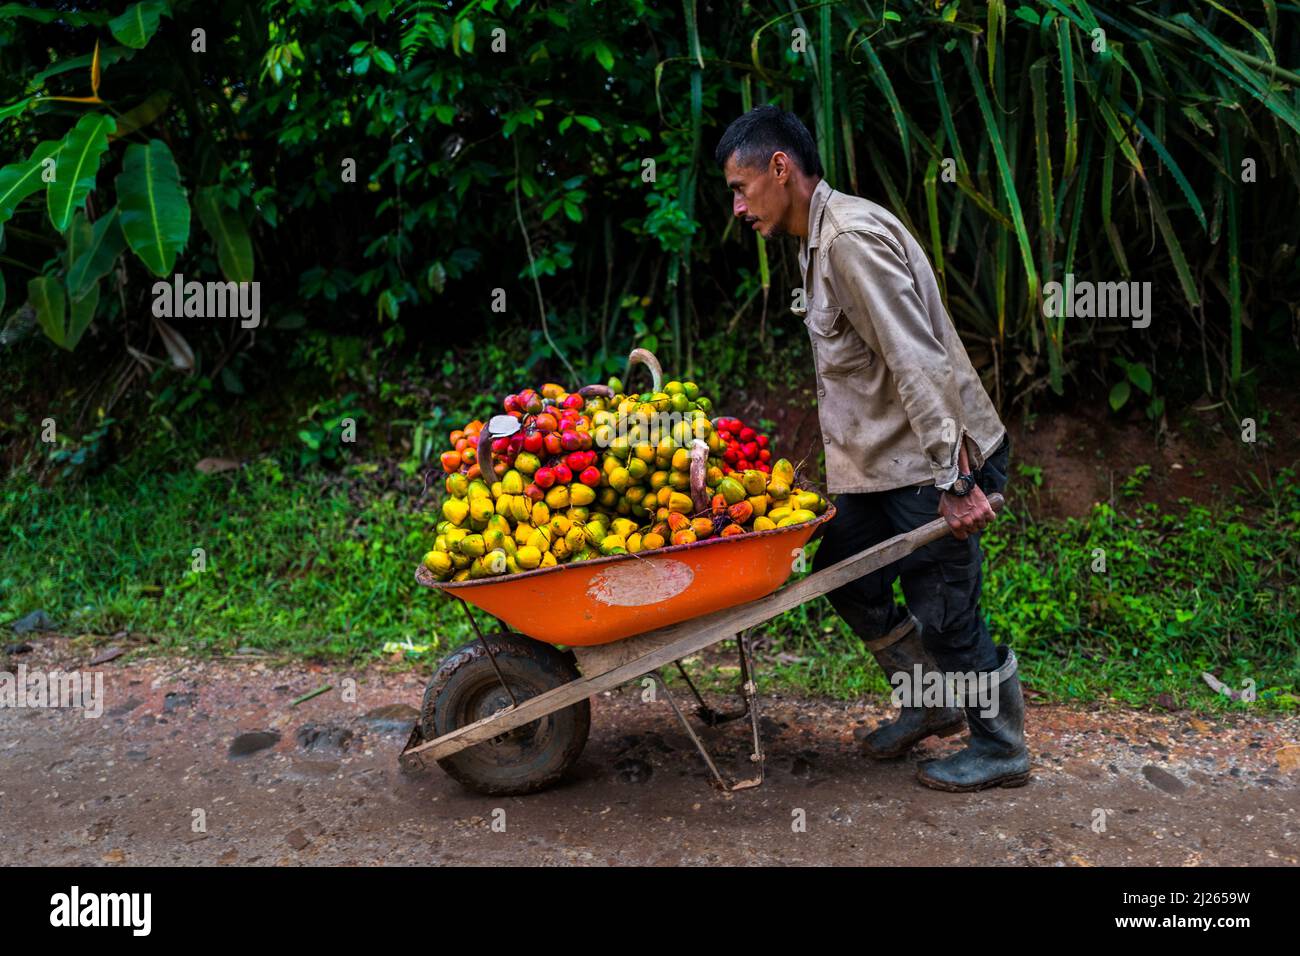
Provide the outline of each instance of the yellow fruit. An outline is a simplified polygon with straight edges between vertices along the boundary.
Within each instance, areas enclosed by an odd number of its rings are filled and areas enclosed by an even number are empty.
[[[799,509],[793,512],[789,517],[794,519],[794,523],[802,523],[815,520],[816,516],[811,510]]]
[[[617,518],[610,525],[612,533],[625,538],[634,531],[636,526],[635,522],[625,518]]]
[[[789,484],[783,481],[774,478],[768,482],[767,493],[773,500],[779,501],[783,501],[788,498],[791,492]]]
[[[557,485],[548,490],[545,497],[545,504],[552,510],[560,510],[569,506],[570,502],[568,485]]]
[[[492,575],[496,575],[505,573],[507,566],[507,557],[504,551],[499,549],[491,551],[481,559],[484,567],[487,572]]]
[[[618,466],[613,469],[609,474],[608,479],[610,487],[620,494],[625,491],[629,484],[631,479],[630,473],[626,467]]]
[[[509,517],[518,523],[526,522],[530,522],[531,518],[531,501],[525,495],[519,495],[511,498],[510,511]]]
[[[732,476],[727,476],[722,479],[718,486],[718,492],[722,494],[728,505],[736,504],[746,497],[746,490],[744,486]]]
[[[494,503],[490,497],[479,496],[481,497],[471,497],[469,505],[469,513],[471,524],[480,527],[485,526],[487,521],[495,512]]]
[[[424,557],[423,562],[425,567],[439,577],[450,575],[452,568],[451,556],[444,551],[429,551]]]
[[[471,534],[463,538],[459,543],[459,552],[470,557],[479,557],[483,555],[487,549],[485,541],[482,535],[478,534]]]
[[[767,476],[761,471],[754,469],[743,471],[741,481],[747,496],[756,496],[765,493],[767,482]]]
[[[641,540],[642,550],[652,550],[663,547],[665,543],[664,537],[657,533],[651,532],[643,535]]]
[[[469,504],[464,498],[453,497],[446,500],[442,507],[442,516],[457,526],[463,525],[469,514],[470,508]]]
[[[521,494],[523,492],[524,484],[521,474],[514,468],[507,470],[502,479],[502,488],[505,493],[511,495]]]
[[[793,485],[794,477],[794,467],[788,459],[781,458],[772,467],[772,478],[782,482],[788,487]]]
[[[568,530],[565,536],[565,542],[570,552],[574,554],[580,551],[585,547],[587,542],[586,535],[582,527],[575,525]]]
[[[469,483],[468,490],[468,496],[471,500],[477,498],[490,498],[491,494],[490,489],[484,481],[476,478]]]
[[[611,534],[604,537],[600,544],[600,550],[602,554],[608,555],[627,550],[625,538],[619,535]]]
[[[522,568],[526,570],[534,569],[538,567],[542,559],[542,553],[540,549],[530,545],[518,549],[515,556],[516,563]]]
[[[527,543],[528,536],[532,533],[533,529],[532,525],[527,522],[520,522],[516,527],[514,533],[514,537],[518,545],[523,545]]]
[[[571,504],[584,507],[593,503],[596,498],[596,492],[585,484],[577,483],[569,485],[569,499]]]
[[[753,508],[753,516],[760,517],[765,515],[770,501],[768,495],[764,493],[760,493],[746,499]]]
[[[636,553],[642,550],[643,546],[643,536],[638,533],[633,533],[627,539],[627,550],[632,553]]]
[[[500,549],[504,547],[505,536],[499,528],[488,528],[482,533],[482,538],[488,550]]]
[[[449,474],[445,482],[445,489],[449,495],[462,498],[466,496],[468,489],[468,478],[464,474],[456,473]]]
[[[772,509],[769,509],[766,516],[779,523],[783,519],[793,513],[794,509],[788,506],[783,506]]]
[[[759,516],[754,519],[753,524],[754,531],[759,531],[770,530],[776,527],[776,523],[771,518],[764,516]]]
[[[513,495],[506,493],[497,498],[495,504],[495,510],[497,514],[507,517],[511,516],[510,507],[514,497]]]
[[[549,552],[545,552],[542,556],[540,563],[540,567],[547,567],[556,566],[558,562],[555,556]]]
[[[531,513],[532,523],[539,528],[549,522],[550,518],[549,507],[543,502],[534,502],[532,506]]]
[[[672,453],[671,466],[674,471],[683,472],[688,471],[691,463],[690,452],[685,448],[678,448]]]
[[[801,509],[811,511],[820,499],[820,497],[816,492],[806,491],[796,491],[791,496],[791,505],[797,509]]]
[[[695,510],[692,499],[688,495],[677,492],[672,492],[669,497],[667,504],[669,511],[684,514],[688,514]]]
[[[526,544],[536,548],[540,551],[548,551],[551,543],[551,537],[549,531],[543,527],[537,527],[530,532],[527,539]]]

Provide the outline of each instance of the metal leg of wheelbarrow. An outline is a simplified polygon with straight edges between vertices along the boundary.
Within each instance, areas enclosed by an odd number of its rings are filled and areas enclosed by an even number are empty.
[[[728,792],[759,786],[763,780],[764,755],[762,751],[754,684],[751,676],[744,634],[736,636],[740,651],[742,686],[746,701],[746,708],[752,718],[753,750],[749,759],[757,765],[758,773],[756,777],[740,780],[728,785],[722,776],[710,754],[681,710],[658,669],[650,672],[674,711],[687,734],[698,750],[712,774],[716,785],[721,789]],[[701,707],[707,708],[701,700]]]

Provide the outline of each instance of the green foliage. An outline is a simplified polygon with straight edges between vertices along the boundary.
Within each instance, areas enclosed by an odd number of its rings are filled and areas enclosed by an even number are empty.
[[[297,436],[304,446],[300,452],[300,466],[311,466],[324,462],[335,463],[347,456],[349,447],[355,440],[355,434],[358,423],[366,417],[366,412],[358,405],[358,396],[354,393],[337,398],[328,399],[314,405],[300,421],[302,425]]]
[[[96,229],[114,207],[133,260],[121,278],[97,258],[91,271],[110,278],[97,302],[101,320],[148,325],[147,278],[176,270],[197,278],[261,279],[266,314],[296,313],[317,329],[380,336],[387,346],[466,343],[486,325],[516,329],[529,363],[569,363],[598,376],[647,335],[681,373],[704,377],[695,349],[721,322],[771,352],[796,325],[783,313],[789,290],[802,282],[792,255],[729,225],[730,200],[711,162],[711,145],[729,120],[755,102],[793,107],[813,129],[832,184],[889,205],[928,247],[955,320],[1000,403],[1092,383],[1092,351],[1141,365],[1162,388],[1146,391],[1147,413],[1159,420],[1170,379],[1196,375],[1168,360],[1168,347],[1191,343],[1223,387],[1242,385],[1270,342],[1294,335],[1300,274],[1294,258],[1272,253],[1296,245],[1300,142],[1295,4],[1207,3],[1180,10],[1161,4],[1072,0],[927,4],[845,0],[810,6],[653,7],[640,0],[481,0],[461,5],[263,0],[236,10],[218,31],[199,0],[145,0],[112,15],[9,5],[0,30],[0,136],[13,160],[0,168],[0,225],[10,222],[3,288],[25,288],[9,270],[20,267],[64,281],[69,300],[89,295],[89,284],[47,253],[82,207]],[[1045,316],[1041,287],[1070,275],[1152,282],[1157,321],[1145,336],[1126,335],[1111,320]],[[186,330],[197,358],[251,345],[235,328]],[[1121,408],[1139,384],[1127,375],[1105,383]],[[53,222],[40,223],[29,196],[44,191]],[[47,191],[40,160],[53,155],[61,174]],[[194,28],[208,30],[205,53],[188,52]],[[504,315],[486,308],[496,288],[508,292]],[[153,193],[147,179],[153,168],[166,174]],[[1243,177],[1243,163],[1257,167],[1258,185]],[[205,235],[189,235],[191,207]]]

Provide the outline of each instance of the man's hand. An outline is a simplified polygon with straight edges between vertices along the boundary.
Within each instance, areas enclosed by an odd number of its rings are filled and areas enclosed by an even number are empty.
[[[957,540],[965,540],[970,534],[980,532],[994,520],[995,514],[984,493],[978,486],[974,486],[966,496],[955,496],[945,491],[940,494],[939,514],[944,517]]]

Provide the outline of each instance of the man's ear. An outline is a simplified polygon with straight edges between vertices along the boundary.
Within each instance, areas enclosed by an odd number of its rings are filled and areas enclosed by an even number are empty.
[[[771,170],[777,182],[784,186],[790,177],[790,160],[787,154],[778,150],[773,155],[771,161]]]

